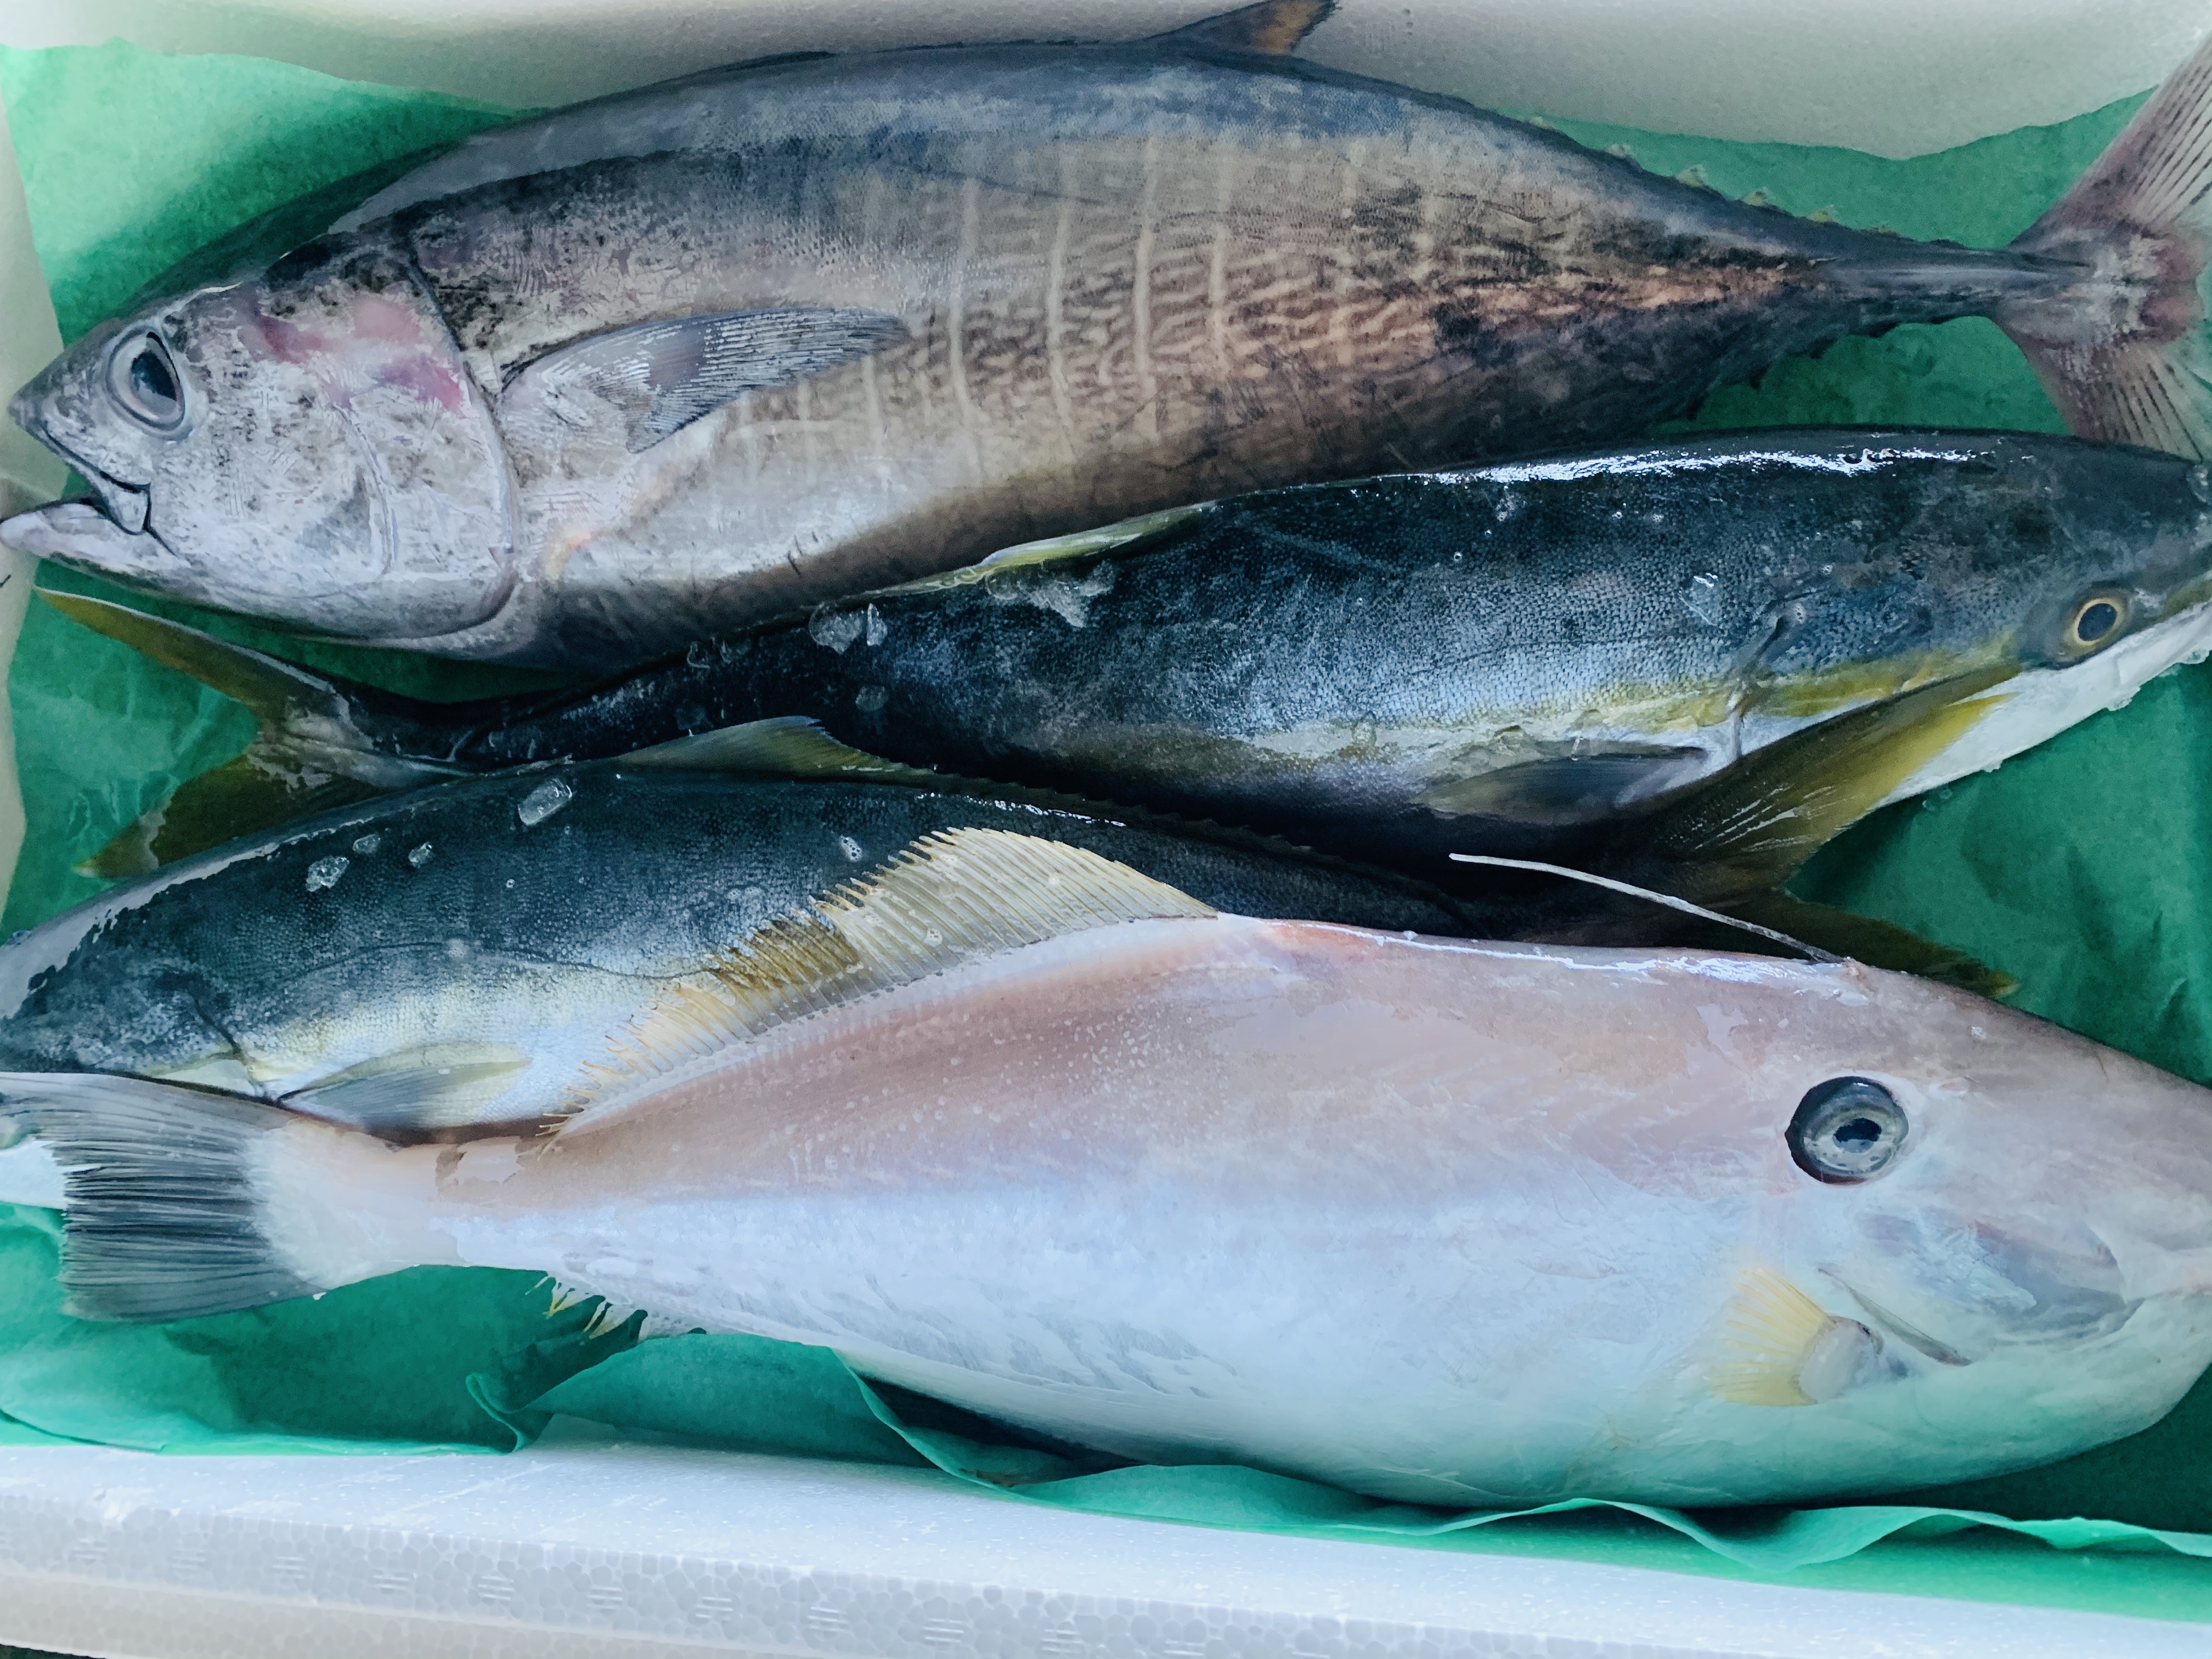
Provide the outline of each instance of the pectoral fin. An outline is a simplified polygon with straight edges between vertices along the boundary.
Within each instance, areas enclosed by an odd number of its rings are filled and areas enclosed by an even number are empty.
[[[1261,0],[1261,3],[1250,5],[1151,38],[1157,43],[1195,46],[1219,50],[1273,55],[1289,55],[1335,8],[1335,0]]]
[[[1828,1314],[1778,1273],[1755,1266],[1740,1275],[1733,1297],[1707,1343],[1703,1364],[1704,1382],[1713,1397],[1733,1403],[1768,1407],[1805,1407],[1835,1399],[1861,1378],[1881,1355],[1881,1342],[1866,1326]]]
[[[1623,861],[1631,869],[1649,860],[1665,868],[1694,869],[1696,896],[1710,905],[1780,886],[1816,849],[1883,802],[1893,791],[1970,730],[1991,707],[1982,695],[2018,672],[2014,665],[2001,665],[1922,688],[1873,708],[1808,727],[1753,755],[1635,829],[1635,839]]]
[[[586,338],[539,358],[520,371],[501,395],[502,410],[524,399],[540,398],[556,410],[580,395],[597,398],[620,411],[630,453],[641,453],[746,392],[789,385],[882,349],[906,332],[900,319],[873,310],[817,307],[726,311],[640,324]]]
[[[501,1120],[485,1110],[532,1062],[529,1054],[507,1043],[449,1042],[421,1047],[374,1057],[282,1097],[281,1104],[301,1113],[383,1135],[411,1135],[443,1128],[477,1127]]]
[[[1607,820],[1686,783],[1709,763],[1705,750],[1656,745],[1632,749],[1626,745],[1607,751],[1544,756],[1431,786],[1418,799],[1421,805],[1445,817],[1480,817],[1523,824],[1560,828]]]

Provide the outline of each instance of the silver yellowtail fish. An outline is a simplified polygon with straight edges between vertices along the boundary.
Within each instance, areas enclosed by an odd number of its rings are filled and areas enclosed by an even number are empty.
[[[1413,881],[1243,835],[1041,795],[911,775],[779,723],[602,764],[464,781],[335,812],[278,834],[243,842],[110,891],[0,946],[0,1071],[116,1071],[221,1087],[312,1115],[410,1136],[554,1116],[606,1034],[792,908],[829,894],[919,837],[962,829],[1024,830],[1121,861],[1224,908],[1454,935],[1526,931],[1541,908],[1515,900],[1468,906]]]
[[[1714,902],[1783,878],[1812,848],[1872,808],[2000,763],[2212,648],[2212,484],[2202,463],[2057,436],[1861,429],[1740,434],[1488,467],[1264,491],[1037,545],[707,644],[597,689],[472,703],[431,704],[330,681],[123,607],[54,594],[70,612],[253,704],[267,724],[247,755],[186,787],[100,858],[103,870],[127,872],[346,792],[448,772],[621,754],[697,730],[778,716],[808,716],[848,744],[908,764],[1059,787],[1265,830],[1356,858],[1398,861],[1438,877],[1461,850],[1565,860]]]
[[[553,1135],[405,1148],[233,1095],[110,1075],[0,1075],[0,1114],[41,1138],[69,1187],[64,1284],[82,1316],[155,1321],[269,1304],[425,1262],[536,1269],[687,1328],[753,1333],[832,1348],[860,1372],[1085,1446],[1160,1462],[1240,1462],[1421,1503],[1489,1506],[1589,1495],[1675,1504],[1792,1502],[1954,1480],[2066,1456],[2155,1422],[2212,1360],[2212,1093],[2045,1024],[1927,982],[1867,969],[1699,954],[1489,945],[1229,915],[1086,851],[988,830],[925,836],[845,890],[773,922],[619,1030],[574,1078],[580,1106]]]
[[[706,74],[520,123],[306,198],[216,244],[69,349],[15,399],[15,417],[79,469],[96,496],[14,518],[3,532],[18,547],[183,598],[326,635],[471,658],[609,672],[736,625],[963,563],[997,548],[1238,490],[1631,438],[1785,356],[1898,324],[1987,314],[2022,345],[2077,434],[2212,453],[2202,308],[2212,55],[2188,64],[2072,191],[2006,250],[1910,242],[1733,201],[1454,100],[1294,62],[1286,55],[1328,0],[1271,0],[1177,33],[1127,45],[995,46],[781,58]]]

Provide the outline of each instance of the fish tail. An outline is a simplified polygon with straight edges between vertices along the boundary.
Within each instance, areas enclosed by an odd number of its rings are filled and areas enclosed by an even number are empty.
[[[90,596],[41,589],[39,596],[64,615],[245,705],[261,722],[249,747],[234,759],[184,782],[79,866],[80,872],[112,880],[138,876],[237,836],[268,830],[313,812],[337,809],[382,793],[410,788],[461,770],[411,757],[432,751],[452,725],[438,705],[419,702],[336,677],[325,677],[162,617]]]
[[[2083,437],[2139,444],[2191,457],[2212,458],[2212,350],[2208,350],[2202,277],[2212,258],[2212,42],[2208,42],[2163,85],[2070,190],[2012,245],[2012,252],[2048,266],[2078,269],[2080,278],[2045,295],[2008,301],[1992,312],[1993,319],[2020,345],[2073,432]]]
[[[298,1120],[278,1107],[175,1084],[97,1073],[0,1073],[0,1116],[40,1139],[61,1169],[66,1202],[61,1279],[67,1312],[80,1318],[153,1322],[238,1310],[329,1289],[300,1277],[271,1234],[270,1194],[258,1157],[264,1136]]]

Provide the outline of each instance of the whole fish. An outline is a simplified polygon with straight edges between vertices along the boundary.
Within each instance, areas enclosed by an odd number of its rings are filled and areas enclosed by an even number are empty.
[[[1443,874],[1454,851],[1565,860],[1711,902],[1777,883],[1820,842],[1872,808],[1997,763],[2212,648],[2212,488],[2203,465],[2152,452],[2056,437],[1857,429],[1736,434],[1473,470],[1267,491],[1024,549],[707,645],[597,690],[474,703],[429,704],[330,681],[118,607],[55,594],[56,604],[252,703],[268,724],[248,755],[167,804],[104,858],[107,869],[137,869],[320,798],[310,788],[368,791],[383,778],[618,754],[702,729],[780,715],[807,716],[854,748],[919,767],[1072,789],[1188,816],[1249,824],[1340,854]]]
[[[963,792],[955,780],[916,780],[773,726],[608,764],[460,781],[336,812],[277,836],[242,842],[100,896],[0,946],[0,1070],[122,1072],[225,1088],[323,1117],[411,1136],[552,1115],[608,1032],[776,917],[834,890],[919,837],[956,829],[1018,829],[1097,852],[1243,910],[1459,935],[1512,925],[1503,904],[1476,910],[1410,881],[1241,835],[1014,792]]]
[[[536,1269],[684,1328],[754,1333],[832,1348],[859,1372],[1083,1445],[1151,1462],[1248,1464],[1386,1497],[1463,1508],[1592,1496],[1671,1504],[1802,1502],[1972,1478],[2064,1456],[2142,1429],[2179,1401],[2212,1354],[2212,1093],[2045,1024],[1927,982],[1866,969],[1702,955],[1496,945],[1228,915],[1082,849],[974,828],[922,838],[830,902],[770,923],[702,980],[611,1035],[600,1061],[575,1073],[581,1108],[551,1135],[406,1149],[231,1095],[100,1075],[0,1075],[0,1115],[42,1138],[69,1188],[63,1283],[81,1316],[154,1321],[268,1304],[426,1262]]]
[[[76,343],[16,398],[15,417],[79,470],[97,497],[17,516],[0,533],[22,550],[309,632],[472,658],[606,673],[775,613],[963,564],[995,548],[1249,489],[1628,439],[1786,356],[1899,324],[1987,314],[2021,343],[2077,434],[2212,453],[2202,308],[2212,55],[2187,64],[2068,195],[2006,250],[1911,242],[1733,201],[1462,102],[1295,62],[1286,55],[1328,0],[1274,0],[1136,44],[995,46],[777,58],[681,80],[517,124],[311,196],[219,242]]]

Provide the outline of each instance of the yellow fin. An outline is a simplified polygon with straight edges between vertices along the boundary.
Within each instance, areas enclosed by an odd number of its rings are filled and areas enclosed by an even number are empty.
[[[1764,1267],[1746,1269],[1709,1345],[1704,1376],[1709,1392],[1717,1399],[1743,1405],[1780,1407],[1808,1406],[1834,1397],[1847,1386],[1863,1355],[1877,1342],[1863,1325],[1828,1314],[1786,1279]]]
[[[1334,10],[1336,0],[1265,0],[1152,38],[1155,42],[1184,44],[1221,50],[1285,56],[1293,51],[1315,27]]]
[[[569,1093],[568,1108],[579,1115],[606,1109],[615,1092],[756,1036],[774,1026],[953,969],[966,962],[1094,927],[1137,920],[1210,917],[1218,913],[1195,898],[1087,849],[1003,830],[963,827],[921,837],[868,875],[840,886],[803,909],[770,923],[708,963],[703,975],[676,987],[611,1039],[609,1060],[586,1066],[587,1080]]]
[[[1686,793],[1679,803],[1633,826],[1637,854],[1697,868],[1700,900],[1725,908],[1729,897],[1779,885],[1817,849],[1876,806],[1925,763],[1942,754],[1997,705],[1984,695],[2018,672],[2017,663],[1999,663],[1923,686],[1880,704],[1806,727],[1756,753]]]
[[[865,606],[870,599],[939,591],[983,583],[1016,572],[1121,549],[1214,510],[1207,503],[1165,509],[1094,529],[1003,548],[971,564],[857,596],[824,608],[830,611],[845,611]]]

